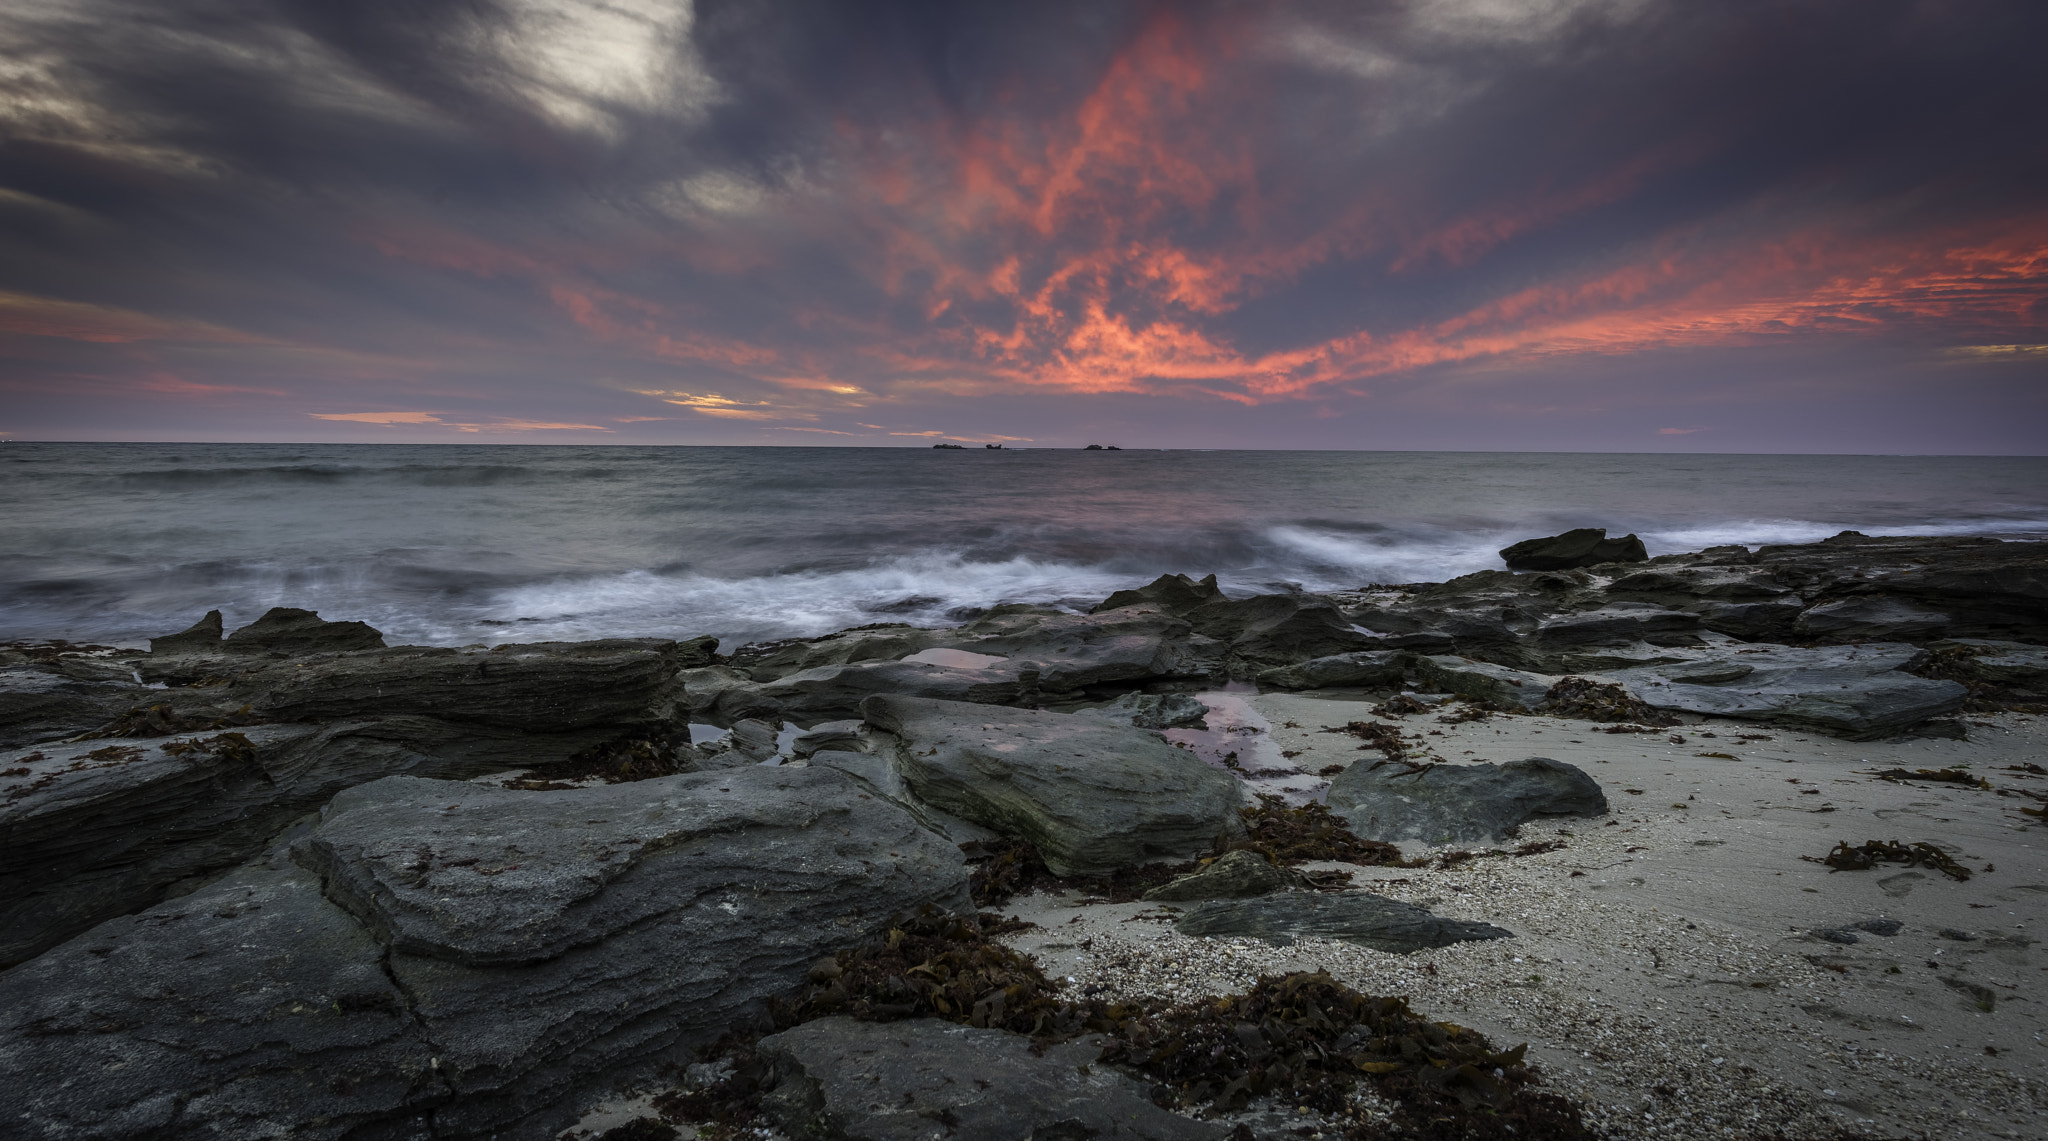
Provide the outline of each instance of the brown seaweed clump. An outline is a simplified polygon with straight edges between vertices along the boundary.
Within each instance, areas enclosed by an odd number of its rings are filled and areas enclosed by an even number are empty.
[[[197,759],[203,757],[218,758],[236,763],[255,764],[258,759],[258,749],[243,733],[227,732],[206,739],[171,741],[159,747],[163,752],[174,757]]]
[[[1411,695],[1403,693],[1387,699],[1373,706],[1369,711],[1373,716],[1401,717],[1409,714],[1426,712],[1432,707],[1420,701]]]
[[[1208,860],[1121,868],[1104,877],[1060,877],[1049,871],[1035,846],[1024,840],[962,843],[961,849],[972,866],[969,879],[970,894],[977,907],[998,907],[1017,895],[1077,890],[1100,901],[1119,903],[1140,900],[1147,891],[1201,868]]]
[[[882,1022],[924,1017],[1027,1034],[1044,1043],[1100,1034],[1102,1061],[1150,1081],[1154,1102],[1168,1108],[1232,1111],[1267,1095],[1339,1117],[1355,1115],[1350,1095],[1364,1083],[1393,1107],[1392,1120],[1358,1121],[1341,1134],[1346,1138],[1515,1138],[1533,1141],[1580,1141],[1590,1136],[1575,1104],[1532,1087],[1540,1078],[1524,1061],[1525,1046],[1502,1051],[1476,1031],[1419,1017],[1402,998],[1364,995],[1319,972],[1264,977],[1245,994],[1186,1004],[1063,996],[1028,957],[987,940],[983,918],[930,911],[889,931],[879,945],[842,951],[815,964],[795,997],[770,1004],[777,1030],[831,1014]],[[730,1058],[731,1074],[702,1090],[664,1094],[654,1102],[668,1121],[714,1122],[709,1136],[728,1136],[760,1119],[759,1102],[770,1075],[753,1051],[753,1036],[723,1040],[710,1054]]]
[[[1963,708],[1965,712],[1979,713],[2004,711],[2048,715],[2048,705],[2039,701],[2037,694],[2016,691],[2014,687],[1982,677],[1975,660],[1993,649],[1986,647],[1961,645],[1932,650],[1920,664],[1906,668],[1904,672],[1934,680],[1951,680],[1963,684],[1968,690]]]
[[[79,739],[142,738],[254,726],[264,723],[261,718],[253,714],[247,704],[232,712],[221,716],[181,715],[168,703],[158,703],[150,706],[130,709],[99,729],[80,735]]]
[[[1987,780],[1960,768],[1906,770],[1901,768],[1894,768],[1874,772],[1870,775],[1889,782],[1898,783],[1917,781],[1957,784],[1989,790],[1993,787]]]
[[[1600,722],[1630,722],[1648,726],[1667,727],[1680,724],[1678,719],[1641,701],[1621,685],[1601,683],[1575,676],[1567,676],[1554,683],[1538,709],[1557,716]]]
[[[638,733],[586,748],[560,764],[547,767],[543,776],[513,779],[503,782],[503,787],[527,791],[560,791],[578,787],[575,782],[598,780],[608,783],[624,783],[650,779],[690,771],[686,757],[666,737]]]
[[[1333,861],[1365,866],[1411,867],[1420,865],[1403,859],[1397,845],[1360,838],[1323,804],[1313,802],[1297,807],[1289,807],[1282,798],[1271,794],[1259,794],[1259,804],[1239,811],[1247,832],[1244,838],[1219,842],[1216,857],[1238,849],[1258,852],[1277,866],[1291,866],[1313,861]]]
[[[1936,869],[1956,880],[1968,880],[1972,874],[1969,870],[1932,844],[1922,842],[1906,845],[1896,841],[1871,841],[1853,846],[1844,840],[1826,857],[1801,857],[1807,860],[1828,865],[1834,870],[1867,870],[1881,863],[1924,866]]]
[[[1388,760],[1401,760],[1407,757],[1407,747],[1403,739],[1400,727],[1382,722],[1351,721],[1340,727],[1323,727],[1320,732],[1348,734],[1359,738],[1366,743],[1359,748],[1379,750]]]

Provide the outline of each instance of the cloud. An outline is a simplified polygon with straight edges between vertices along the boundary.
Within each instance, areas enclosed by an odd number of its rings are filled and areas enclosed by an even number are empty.
[[[482,421],[465,421],[450,419],[445,415],[414,411],[390,411],[351,413],[307,413],[317,419],[380,425],[430,425],[465,433],[554,431],[613,431],[606,426],[570,422],[540,421],[516,418],[493,418]]]
[[[374,424],[437,424],[442,422],[440,417],[431,413],[414,411],[390,411],[384,412],[336,413],[307,413],[316,419]]]
[[[464,408],[422,420],[325,419],[446,431],[629,430],[674,440],[758,440],[762,428],[857,434],[875,421],[955,425],[962,440],[1088,431],[1095,406],[1136,399],[1164,438],[1243,428],[1251,409],[1276,410],[1258,443],[1286,444],[1319,415],[1335,429],[1369,377],[1378,418],[1479,403],[1500,384],[1521,408],[1587,408],[1583,378],[1608,359],[1720,353],[1745,369],[1640,375],[1635,398],[1686,424],[1697,402],[1773,399],[1738,377],[1764,367],[1794,386],[1817,362],[1892,353],[1935,387],[1973,360],[2015,364],[1967,373],[2018,386],[2048,335],[2048,158],[2011,142],[2048,128],[2048,84],[2029,53],[2048,30],[2048,10],[2019,4],[1934,11],[1906,0],[1814,0],[1795,22],[1745,7],[1596,0],[1291,1],[1257,5],[828,3],[823,0],[513,0],[407,8],[332,0],[205,0],[148,7],[68,0],[0,14],[0,368],[49,422],[90,423],[112,391],[255,422],[306,407]]]
[[[1692,434],[1708,430],[1703,427],[1663,427],[1656,430],[1658,435],[1673,436],[1679,436]]]

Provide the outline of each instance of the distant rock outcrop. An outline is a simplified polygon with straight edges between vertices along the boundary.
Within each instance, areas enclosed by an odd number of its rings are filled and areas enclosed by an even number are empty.
[[[1555,536],[1524,540],[1499,551],[1508,568],[1515,570],[1551,571],[1593,566],[1607,563],[1644,562],[1648,557],[1644,545],[1636,535],[1630,534],[1619,539],[1608,539],[1605,528],[1581,528]]]

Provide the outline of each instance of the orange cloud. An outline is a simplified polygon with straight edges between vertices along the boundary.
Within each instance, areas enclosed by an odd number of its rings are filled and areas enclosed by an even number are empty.
[[[388,425],[393,424],[437,424],[442,422],[439,416],[425,412],[403,411],[386,412],[336,413],[307,413],[311,417],[326,420]]]
[[[96,343],[123,343],[145,341],[201,342],[253,344],[265,342],[263,338],[207,323],[179,318],[163,318],[131,310],[10,292],[0,292],[0,331]]]

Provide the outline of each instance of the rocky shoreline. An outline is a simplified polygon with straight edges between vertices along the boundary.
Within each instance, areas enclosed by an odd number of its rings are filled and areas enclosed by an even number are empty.
[[[1002,605],[948,630],[886,624],[720,652],[714,638],[392,648],[369,626],[281,608],[230,634],[217,612],[140,650],[49,642],[0,649],[0,1115],[22,1137],[663,1137],[675,1130],[798,1138],[1572,1136],[1895,1135],[1911,1120],[1875,1093],[1854,1105],[1712,1074],[1645,1087],[1625,1047],[1594,1077],[1592,1042],[1663,1000],[1582,965],[1614,931],[1642,932],[1645,912],[1576,893],[1648,850],[1771,860],[1775,880],[1878,863],[1826,884],[1968,877],[2018,887],[1967,907],[2013,914],[1996,932],[1874,915],[1804,916],[1789,948],[1756,942],[1785,905],[1774,882],[1733,903],[1702,886],[1676,898],[1748,1000],[1905,986],[1903,964],[1843,960],[1841,947],[1962,936],[1925,954],[1948,1019],[2027,1018],[2032,1042],[1985,1047],[2042,1062],[2024,926],[2045,893],[2036,715],[2048,711],[2048,554],[2037,543],[1841,536],[1816,544],[1644,557],[1639,543],[1587,531],[1515,545],[1504,569],[1448,581],[1229,599],[1208,579],[1171,575],[1086,608]],[[1963,1136],[2027,1135],[2048,1111],[2041,1083],[1968,1072],[1927,1088],[1981,1091]],[[1800,805],[1797,828],[1688,838],[1709,816],[1698,796],[1763,794],[1763,780],[1833,797]],[[1834,749],[1897,759],[1896,776],[1780,777],[1763,765],[1824,765]],[[1873,785],[1868,821],[1832,836],[1837,784]],[[2022,980],[2004,992],[1956,964],[1965,948]],[[1930,788],[1983,828],[1957,836],[1926,810]],[[1767,796],[1716,823],[1785,818]],[[1655,968],[1702,953],[1695,934],[1657,953]],[[1532,912],[1480,884],[1551,900]],[[1550,958],[1534,985],[1502,970]],[[1606,990],[1635,996],[1601,1015]]]

